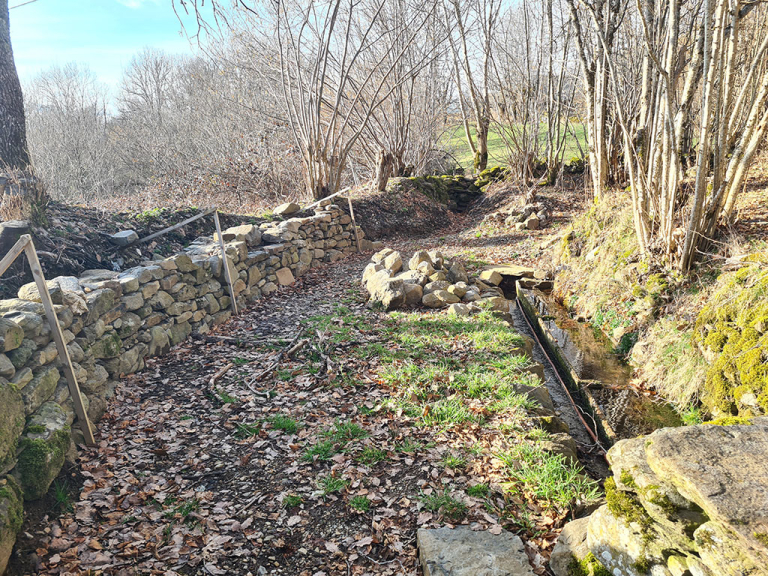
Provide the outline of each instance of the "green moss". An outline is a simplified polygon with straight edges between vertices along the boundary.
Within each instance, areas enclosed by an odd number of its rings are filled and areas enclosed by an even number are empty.
[[[703,424],[722,426],[747,425],[752,425],[752,422],[750,418],[735,416],[728,416],[705,422]]]
[[[653,537],[651,533],[651,527],[653,523],[651,518],[642,506],[636,495],[619,490],[616,485],[615,480],[611,477],[606,480],[604,485],[606,496],[606,502],[609,510],[615,517],[623,520],[628,526],[633,523],[638,525],[643,535],[644,541],[650,541]]]
[[[42,425],[31,425],[33,426],[28,426],[25,431],[28,433],[33,434],[40,434],[45,433],[46,429],[46,427]]]
[[[670,519],[674,518],[679,512],[679,507],[674,504],[668,497],[667,495],[659,492],[657,487],[647,487],[648,501],[662,509],[666,516]]]
[[[23,523],[23,514],[22,491],[15,479],[11,476],[6,476],[0,485],[0,501],[4,500],[8,500],[8,524],[4,527],[15,535],[20,531]],[[0,525],[0,531],[4,526]]]
[[[21,439],[20,446],[21,452],[19,456],[17,466],[25,499],[30,500],[41,498],[47,491],[50,484],[63,466],[66,451],[69,447],[70,435],[70,430],[68,426],[63,429],[55,431],[49,439],[31,439],[25,436]]]
[[[754,532],[753,535],[761,544],[767,547],[768,547],[768,533],[764,533]]]
[[[768,410],[768,273],[759,266],[749,266],[732,273],[722,275],[718,280],[720,287],[710,299],[711,304],[704,307],[697,318],[694,333],[694,341],[704,352],[710,362],[706,375],[703,400],[706,406],[717,413],[753,415],[755,397],[761,410]],[[745,403],[741,401],[748,393],[754,397],[752,401]]]
[[[652,566],[652,562],[646,557],[641,557],[636,560],[633,564],[633,566],[637,571],[642,572],[648,572]]]
[[[639,489],[638,488],[637,484],[632,476],[629,471],[622,469],[620,475],[620,479],[622,483],[628,488],[635,490]]]
[[[569,576],[612,576],[610,571],[605,568],[597,559],[590,551],[584,559],[580,560],[573,556],[568,567],[568,572]]]

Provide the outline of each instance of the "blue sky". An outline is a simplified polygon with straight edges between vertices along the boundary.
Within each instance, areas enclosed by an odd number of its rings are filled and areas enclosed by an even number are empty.
[[[38,0],[34,3],[10,10],[11,37],[17,69],[22,83],[29,81],[40,72],[56,64],[61,65],[73,61],[86,64],[101,82],[113,89],[119,82],[122,70],[135,53],[148,46],[174,53],[192,54],[196,48],[182,32],[182,26],[173,10],[171,0]],[[188,31],[194,34],[197,29],[193,18],[183,18]],[[11,8],[25,0],[8,0]]]

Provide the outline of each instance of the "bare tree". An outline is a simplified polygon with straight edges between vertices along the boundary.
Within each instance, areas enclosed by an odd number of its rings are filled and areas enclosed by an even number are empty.
[[[457,92],[465,135],[468,145],[474,156],[474,168],[478,171],[485,170],[488,162],[488,138],[491,121],[491,104],[490,87],[492,75],[493,41],[497,26],[502,4],[501,0],[443,0],[443,7],[446,23],[453,31],[448,37],[453,59],[454,79]],[[470,126],[470,107],[474,122],[475,134],[473,138]]]
[[[115,163],[110,148],[106,95],[106,89],[98,84],[90,71],[75,64],[68,64],[62,67],[55,67],[37,76],[25,90],[29,141],[36,172],[46,183],[51,194],[55,197],[72,201],[87,201],[113,193],[115,186]]]

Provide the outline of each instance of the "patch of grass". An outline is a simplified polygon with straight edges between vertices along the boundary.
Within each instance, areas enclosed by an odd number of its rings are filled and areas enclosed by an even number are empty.
[[[446,488],[443,492],[437,492],[428,495],[423,493],[417,498],[423,503],[425,509],[431,512],[437,512],[442,516],[454,520],[461,520],[465,515],[467,511],[467,506],[461,501],[451,496]]]
[[[344,422],[336,421],[333,428],[324,432],[323,435],[338,443],[345,444],[351,441],[364,438],[368,436],[368,434],[362,427],[355,423],[351,422]]]
[[[288,369],[279,369],[277,372],[277,378],[281,381],[290,382],[294,378],[293,371]]]
[[[599,488],[596,482],[582,474],[582,468],[570,464],[563,455],[546,452],[537,444],[521,443],[509,452],[497,456],[506,466],[510,482],[504,486],[510,491],[533,497],[539,502],[551,507],[555,506],[565,509],[571,508],[576,501],[587,502],[593,501],[599,497]]]
[[[230,361],[236,366],[240,366],[245,365],[251,362],[251,360],[244,358],[239,357],[235,357]]]
[[[229,395],[225,390],[217,389],[218,398],[222,403],[227,404],[233,404],[239,402],[239,398]]]
[[[372,447],[367,447],[356,457],[357,461],[369,466],[370,466],[387,459],[387,453],[383,450]]]
[[[289,494],[283,497],[282,504],[283,508],[294,508],[299,506],[304,502],[301,496],[294,494]]]
[[[194,417],[190,415],[184,415],[179,418],[179,421],[183,421],[192,420]]]
[[[317,484],[319,489],[322,491],[322,495],[326,496],[333,493],[340,492],[349,485],[349,481],[343,478],[329,475],[319,479]]]
[[[333,441],[323,441],[309,447],[305,452],[302,458],[306,461],[312,461],[316,459],[320,461],[325,461],[329,460],[337,453],[336,446]]]
[[[407,438],[400,442],[395,445],[395,451],[398,452],[410,454],[414,454],[423,449],[424,445],[422,443],[413,440],[409,438]]]
[[[467,494],[472,497],[483,498],[487,497],[490,491],[489,485],[483,483],[479,483],[471,486],[466,489]]]
[[[273,429],[281,430],[289,434],[295,434],[299,428],[299,424],[293,419],[284,415],[278,415],[268,418],[268,421],[271,425]]]
[[[444,467],[452,469],[461,470],[467,467],[468,462],[467,459],[460,455],[456,455],[451,453],[447,453],[443,458],[441,462]]]
[[[249,424],[245,423],[238,424],[234,434],[236,438],[243,439],[249,438],[253,436],[258,435],[261,430],[261,423]]]
[[[350,501],[350,507],[354,509],[362,512],[366,512],[370,509],[371,503],[369,499],[365,496],[354,496]]]
[[[481,419],[475,414],[470,411],[460,398],[453,397],[442,399],[427,405],[422,412],[421,421],[425,426],[454,426],[469,422],[477,422]]]
[[[69,487],[67,483],[58,479],[55,479],[53,485],[53,497],[54,495],[56,509],[60,512],[64,513],[73,511],[72,501],[69,492]]]

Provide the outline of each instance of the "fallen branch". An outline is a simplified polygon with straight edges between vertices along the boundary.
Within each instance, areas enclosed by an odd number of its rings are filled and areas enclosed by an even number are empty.
[[[232,368],[233,364],[232,363],[228,363],[217,371],[210,379],[208,383],[208,390],[212,391],[217,381]]]
[[[246,382],[246,385],[253,390],[251,386],[253,383],[260,380],[274,371],[275,369],[286,355],[286,350],[283,350],[278,354],[276,359],[264,370]],[[305,328],[301,328],[288,345],[289,346],[288,350],[292,350],[303,333]]]

